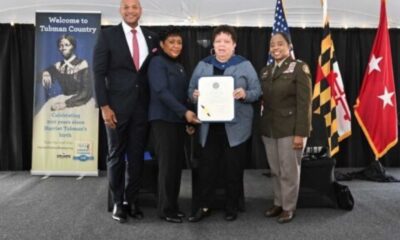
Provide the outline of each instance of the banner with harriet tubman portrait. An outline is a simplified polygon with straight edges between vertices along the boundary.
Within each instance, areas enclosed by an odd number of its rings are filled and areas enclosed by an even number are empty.
[[[98,118],[99,110],[95,103],[93,74],[92,73],[92,58],[94,46],[99,32],[101,15],[97,12],[36,12],[35,64],[35,80],[32,158],[32,168],[31,173],[37,175],[70,175],[74,176],[93,175],[98,175]]]

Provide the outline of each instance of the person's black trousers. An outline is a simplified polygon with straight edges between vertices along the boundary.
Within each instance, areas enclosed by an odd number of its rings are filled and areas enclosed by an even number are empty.
[[[185,123],[172,123],[159,120],[151,121],[151,134],[153,134],[154,142],[155,157],[158,162],[159,171],[158,178],[158,213],[160,217],[170,216],[176,214],[179,209],[178,202],[181,178],[181,173],[184,161],[184,147],[185,127]]]
[[[125,201],[131,204],[136,202],[141,184],[141,179],[144,157],[144,152],[147,141],[148,128],[147,115],[147,111],[141,107],[137,107],[135,111],[131,114],[117,114],[117,127],[113,129],[106,127],[108,147],[107,165],[109,185],[112,195],[113,203],[117,204],[121,204]]]
[[[215,191],[215,183],[218,182],[218,177],[222,175],[225,176],[224,182],[225,182],[226,203],[225,208],[226,211],[235,212],[238,210],[239,200],[242,196],[244,160],[246,152],[246,142],[242,143],[238,146],[230,147],[229,144],[224,126],[224,124],[211,124],[208,134],[206,143],[204,148],[202,148],[201,156],[198,168],[200,186],[200,207],[204,207],[207,208],[212,206],[213,198]]]

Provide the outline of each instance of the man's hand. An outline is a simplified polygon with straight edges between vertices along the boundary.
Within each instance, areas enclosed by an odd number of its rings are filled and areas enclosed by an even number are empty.
[[[116,128],[117,119],[115,114],[113,110],[108,106],[110,105],[106,105],[101,107],[102,117],[104,121],[105,126],[113,129]]]

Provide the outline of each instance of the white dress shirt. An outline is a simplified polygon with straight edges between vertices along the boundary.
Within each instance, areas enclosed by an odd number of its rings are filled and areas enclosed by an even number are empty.
[[[148,48],[146,40],[140,26],[139,25],[134,29],[137,31],[136,34],[138,40],[139,50],[139,61],[140,67],[141,67],[147,56],[149,52],[148,53]],[[131,56],[133,56],[133,45],[132,43],[133,33],[131,32],[132,28],[127,24],[123,21],[122,20],[122,24],[123,30],[125,34],[126,40],[130,50]]]

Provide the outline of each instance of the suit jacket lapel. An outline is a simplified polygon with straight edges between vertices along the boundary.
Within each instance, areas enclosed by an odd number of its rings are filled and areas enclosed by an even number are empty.
[[[273,64],[271,64],[267,66],[267,77],[268,79],[272,79],[273,77],[273,71],[274,67]]]
[[[154,47],[155,47],[153,43],[155,39],[153,39],[153,37],[146,29],[142,28],[141,28],[147,44],[149,55],[151,54]]]
[[[125,34],[123,30],[122,23],[120,23],[119,26],[120,31],[119,32],[120,39],[122,48],[123,48],[121,52],[122,52],[124,56],[125,54],[124,58],[129,59],[132,64],[131,63],[131,67],[136,71],[136,67],[135,69],[133,62],[133,57],[128,45]]]
[[[142,65],[143,67],[148,62],[151,56],[152,55],[153,55],[156,50],[157,52],[158,46],[154,44],[159,44],[158,43],[158,42],[156,43],[156,38],[155,40],[153,35],[151,34],[145,29],[141,27],[143,33],[147,46],[148,50],[148,54],[145,60]]]

